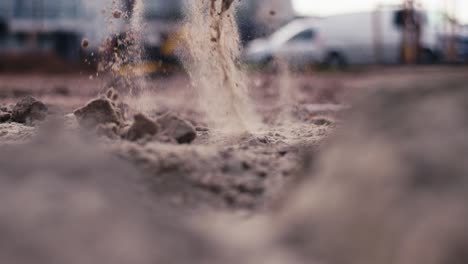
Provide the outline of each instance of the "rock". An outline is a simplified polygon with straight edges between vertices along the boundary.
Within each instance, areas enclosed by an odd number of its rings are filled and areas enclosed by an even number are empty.
[[[80,125],[86,127],[94,127],[100,124],[113,123],[120,124],[121,120],[120,116],[110,100],[106,98],[102,98],[93,100],[83,107],[75,111],[74,113]]]
[[[194,127],[188,122],[180,118],[173,114],[169,113],[164,115],[157,119],[156,123],[158,124],[161,129],[163,134],[167,135],[173,138],[180,144],[188,144],[192,142],[196,137],[196,132]]]
[[[124,122],[124,117],[121,110],[116,105],[118,104],[114,100],[118,100],[118,95],[116,95],[112,89],[107,92],[107,97],[102,97],[91,101],[83,107],[74,111],[74,114],[77,119],[79,124],[84,127],[95,127],[101,124],[112,123],[119,125],[122,125]]]
[[[9,121],[11,118],[11,114],[6,112],[0,112],[0,123],[4,123]]]
[[[29,123],[38,120],[40,121],[45,119],[47,114],[48,110],[47,106],[43,103],[30,96],[27,96],[20,100],[13,108],[11,119],[15,122],[20,123]]]
[[[159,129],[157,124],[142,114],[138,114],[134,116],[134,122],[127,132],[125,138],[131,141],[136,141],[145,137],[146,136],[153,136],[157,133]]]

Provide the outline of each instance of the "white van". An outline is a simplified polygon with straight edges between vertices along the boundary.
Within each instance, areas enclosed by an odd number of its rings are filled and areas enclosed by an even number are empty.
[[[184,9],[185,3],[192,0],[144,0],[145,9],[144,16],[144,25],[143,40],[145,47],[147,58],[167,60],[175,59],[175,54],[171,53],[176,49],[168,47],[167,43],[171,43],[170,39],[177,36],[182,21],[184,17]],[[236,15],[239,26],[239,32],[243,43],[249,41],[258,36],[270,33],[293,19],[294,13],[291,2],[282,0],[244,0],[240,2],[238,12]]]
[[[326,64],[349,64],[353,65],[377,63],[394,64],[402,62],[401,47],[403,33],[398,16],[402,14],[403,10],[397,7],[386,7],[372,11],[344,14],[331,16],[318,21],[313,27],[319,32],[324,50],[325,56],[322,61]],[[417,11],[422,24],[421,29],[421,48],[419,54],[419,58],[420,62],[429,63],[434,63],[441,59],[442,49],[440,41],[440,34],[443,30],[442,21],[437,15],[422,11]]]

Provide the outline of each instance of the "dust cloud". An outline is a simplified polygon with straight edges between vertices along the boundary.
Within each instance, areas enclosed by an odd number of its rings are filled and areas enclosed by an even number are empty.
[[[146,81],[137,70],[143,61],[143,41],[142,36],[145,25],[143,18],[144,6],[143,0],[135,0],[130,10],[126,10],[126,6],[119,2],[115,1],[108,3],[102,13],[105,17],[108,29],[111,34],[101,45],[99,52],[99,62],[97,76],[109,74],[111,79],[108,84],[104,89],[114,88],[120,91],[125,91],[124,95],[130,97],[137,96],[147,88]]]
[[[246,76],[239,61],[241,49],[236,19],[236,9],[237,3],[231,0],[204,0],[200,1],[187,1],[186,7],[185,35],[187,52],[182,52],[181,57],[199,97],[201,107],[211,120],[215,127],[226,132],[240,132],[253,131],[258,128],[258,118],[249,99]]]

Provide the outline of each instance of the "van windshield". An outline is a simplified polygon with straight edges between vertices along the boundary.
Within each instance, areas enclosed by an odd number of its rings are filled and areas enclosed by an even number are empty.
[[[302,21],[293,21],[283,27],[271,35],[270,40],[276,45],[281,45],[289,41],[302,32],[306,31],[307,27]]]
[[[145,2],[145,18],[150,19],[158,19],[177,20],[182,17],[183,9],[183,0],[149,0]]]

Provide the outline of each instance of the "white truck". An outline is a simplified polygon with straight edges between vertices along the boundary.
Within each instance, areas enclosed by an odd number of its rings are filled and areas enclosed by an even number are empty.
[[[392,64],[402,63],[402,46],[403,34],[402,15],[404,11],[401,7],[382,7],[373,11],[369,11],[354,13],[335,15],[317,21],[314,27],[320,37],[325,56],[322,60],[326,64],[350,64],[354,65],[375,63]],[[418,56],[418,61],[422,63],[433,63],[441,60],[443,52],[441,42],[441,36],[443,29],[443,21],[442,17],[435,13],[426,12],[421,10],[416,10],[415,14],[417,15],[420,25],[419,33],[420,37]]]
[[[382,7],[372,11],[367,11],[335,15],[321,18],[300,18],[288,24],[268,37],[255,40],[249,44],[245,52],[244,58],[247,62],[264,65],[276,57],[298,66],[317,64],[339,68],[349,65],[361,65],[377,63],[388,64],[397,64],[402,62],[404,55],[402,42],[404,31],[402,23],[404,9],[397,7]],[[434,63],[443,59],[443,36],[444,24],[442,15],[418,10],[414,14],[419,21],[419,48],[414,48],[420,63]]]

